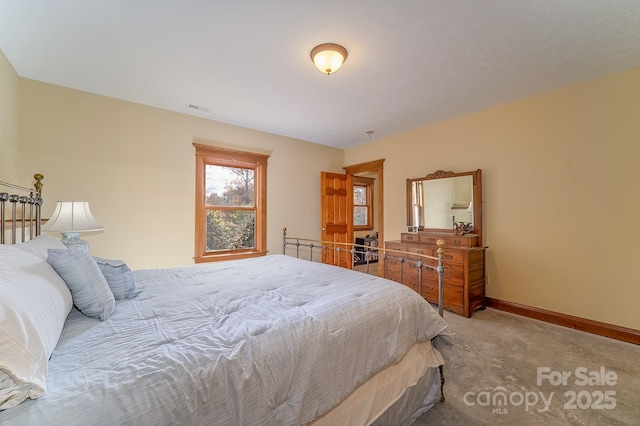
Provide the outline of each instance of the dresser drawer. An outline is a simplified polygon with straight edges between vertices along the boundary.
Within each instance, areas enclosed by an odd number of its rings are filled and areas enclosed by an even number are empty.
[[[422,254],[420,255],[434,256],[434,251],[436,251],[432,248],[418,245],[409,245],[407,249],[408,252],[413,253]]]
[[[419,277],[417,269],[415,265],[409,264],[404,264],[403,278],[402,283],[411,288],[418,293],[419,290]]]
[[[419,257],[421,256],[410,257],[416,260],[421,259],[423,264],[437,266],[438,263],[436,250],[428,247],[420,246],[409,246],[408,249],[409,252],[424,256],[430,256],[428,257]]]
[[[457,249],[447,250],[445,246],[445,251],[443,256],[443,260],[445,263],[463,264],[465,260],[465,255],[464,251]],[[416,253],[437,258],[438,256],[437,249],[423,246],[408,246],[408,251],[412,253]],[[428,264],[437,265],[437,261],[430,259],[423,259],[423,262]]]
[[[386,258],[383,270],[386,274],[385,277],[392,280],[406,284],[411,281],[415,282],[416,288],[417,289],[418,276],[419,276],[417,268],[415,264],[411,262],[401,262],[395,258]]]
[[[408,248],[407,244],[403,244],[399,242],[386,242],[384,248],[390,252],[386,252],[387,256],[398,258],[396,257],[403,257],[406,255],[399,253],[395,253],[395,251],[402,252],[408,252]]]
[[[443,260],[445,264],[463,264],[464,262],[465,253],[463,251],[457,250],[453,250],[447,251],[445,247],[445,251],[443,256]]]
[[[463,291],[461,287],[444,285],[444,307],[460,315],[465,315]],[[437,298],[436,301],[437,304]]]
[[[464,272],[464,266],[459,264],[449,264],[445,263],[444,267],[443,276],[443,282],[449,284],[459,286],[463,286],[465,281]],[[437,282],[438,278],[438,274],[436,270],[429,268],[423,268],[423,279],[429,280]]]
[[[424,244],[437,246],[437,241],[441,239],[445,241],[445,250],[447,246],[452,247],[462,247],[469,248],[477,245],[477,235],[473,234],[469,234],[461,236],[451,235],[438,235],[426,233],[421,234],[402,234],[402,242],[414,243],[418,242]]]
[[[444,302],[443,306],[447,309],[453,311],[458,314],[462,315],[464,311],[464,301],[463,292],[460,287],[445,285],[443,287],[443,296]],[[438,288],[437,283],[423,283],[422,288],[422,296],[431,303],[436,304],[438,303]]]
[[[444,238],[446,243],[445,250],[447,246],[454,247],[463,247],[468,248],[477,246],[477,236],[473,234],[467,234],[469,235],[457,236],[448,236]]]
[[[403,281],[401,279],[400,266],[398,263],[393,263],[387,260],[383,268],[383,277],[400,283]]]
[[[408,245],[404,244],[403,244],[399,241],[389,241],[385,242],[384,247],[387,249],[397,250],[406,251]]]
[[[396,252],[390,251],[385,252],[387,261],[393,261],[399,263],[401,258],[403,261],[407,261],[407,263],[413,263],[417,262],[420,257],[417,253],[414,254],[408,251]]]
[[[420,234],[406,233],[402,233],[401,236],[401,241],[404,242],[416,243],[420,242]]]
[[[441,239],[446,241],[445,236],[441,236],[429,234],[418,234],[419,238],[419,242],[425,244],[437,245],[437,241]]]
[[[438,283],[429,281],[427,282],[423,282],[422,287],[422,291],[421,295],[431,303],[437,303],[438,297]]]

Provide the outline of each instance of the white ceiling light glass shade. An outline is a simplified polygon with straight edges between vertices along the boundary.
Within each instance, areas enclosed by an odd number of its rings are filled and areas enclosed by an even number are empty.
[[[341,66],[347,57],[347,52],[345,48],[337,44],[330,43],[326,43],[317,46],[312,49],[310,56],[316,67],[321,72],[327,74],[331,74],[337,71]]]

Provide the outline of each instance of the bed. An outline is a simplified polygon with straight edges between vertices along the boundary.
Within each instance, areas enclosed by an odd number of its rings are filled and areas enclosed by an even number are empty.
[[[67,250],[58,239],[39,232],[41,187],[31,196],[36,212],[20,220],[34,228],[0,246],[0,342],[0,408],[0,424],[95,425],[135,424],[140,425],[262,425],[409,424],[442,398],[442,366],[450,355],[453,339],[439,313],[413,290],[379,277],[282,254],[167,269],[129,271],[136,295],[115,300],[111,314],[104,321],[84,314],[56,268],[47,263],[48,256]]]

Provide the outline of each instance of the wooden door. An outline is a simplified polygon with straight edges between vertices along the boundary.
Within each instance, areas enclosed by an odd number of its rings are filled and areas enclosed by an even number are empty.
[[[351,175],[326,172],[321,172],[321,222],[322,230],[321,239],[329,248],[323,257],[323,262],[343,267],[351,268],[352,259],[350,251],[351,247],[336,243],[351,243],[353,239],[353,181]],[[340,247],[340,251],[330,249]]]

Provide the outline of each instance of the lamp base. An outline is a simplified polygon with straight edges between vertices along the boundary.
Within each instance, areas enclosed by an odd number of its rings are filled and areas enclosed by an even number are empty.
[[[83,253],[88,253],[89,249],[88,250],[89,244],[85,241],[79,238],[80,232],[67,232],[62,234],[62,243],[69,249],[73,248],[75,250],[79,251]]]

